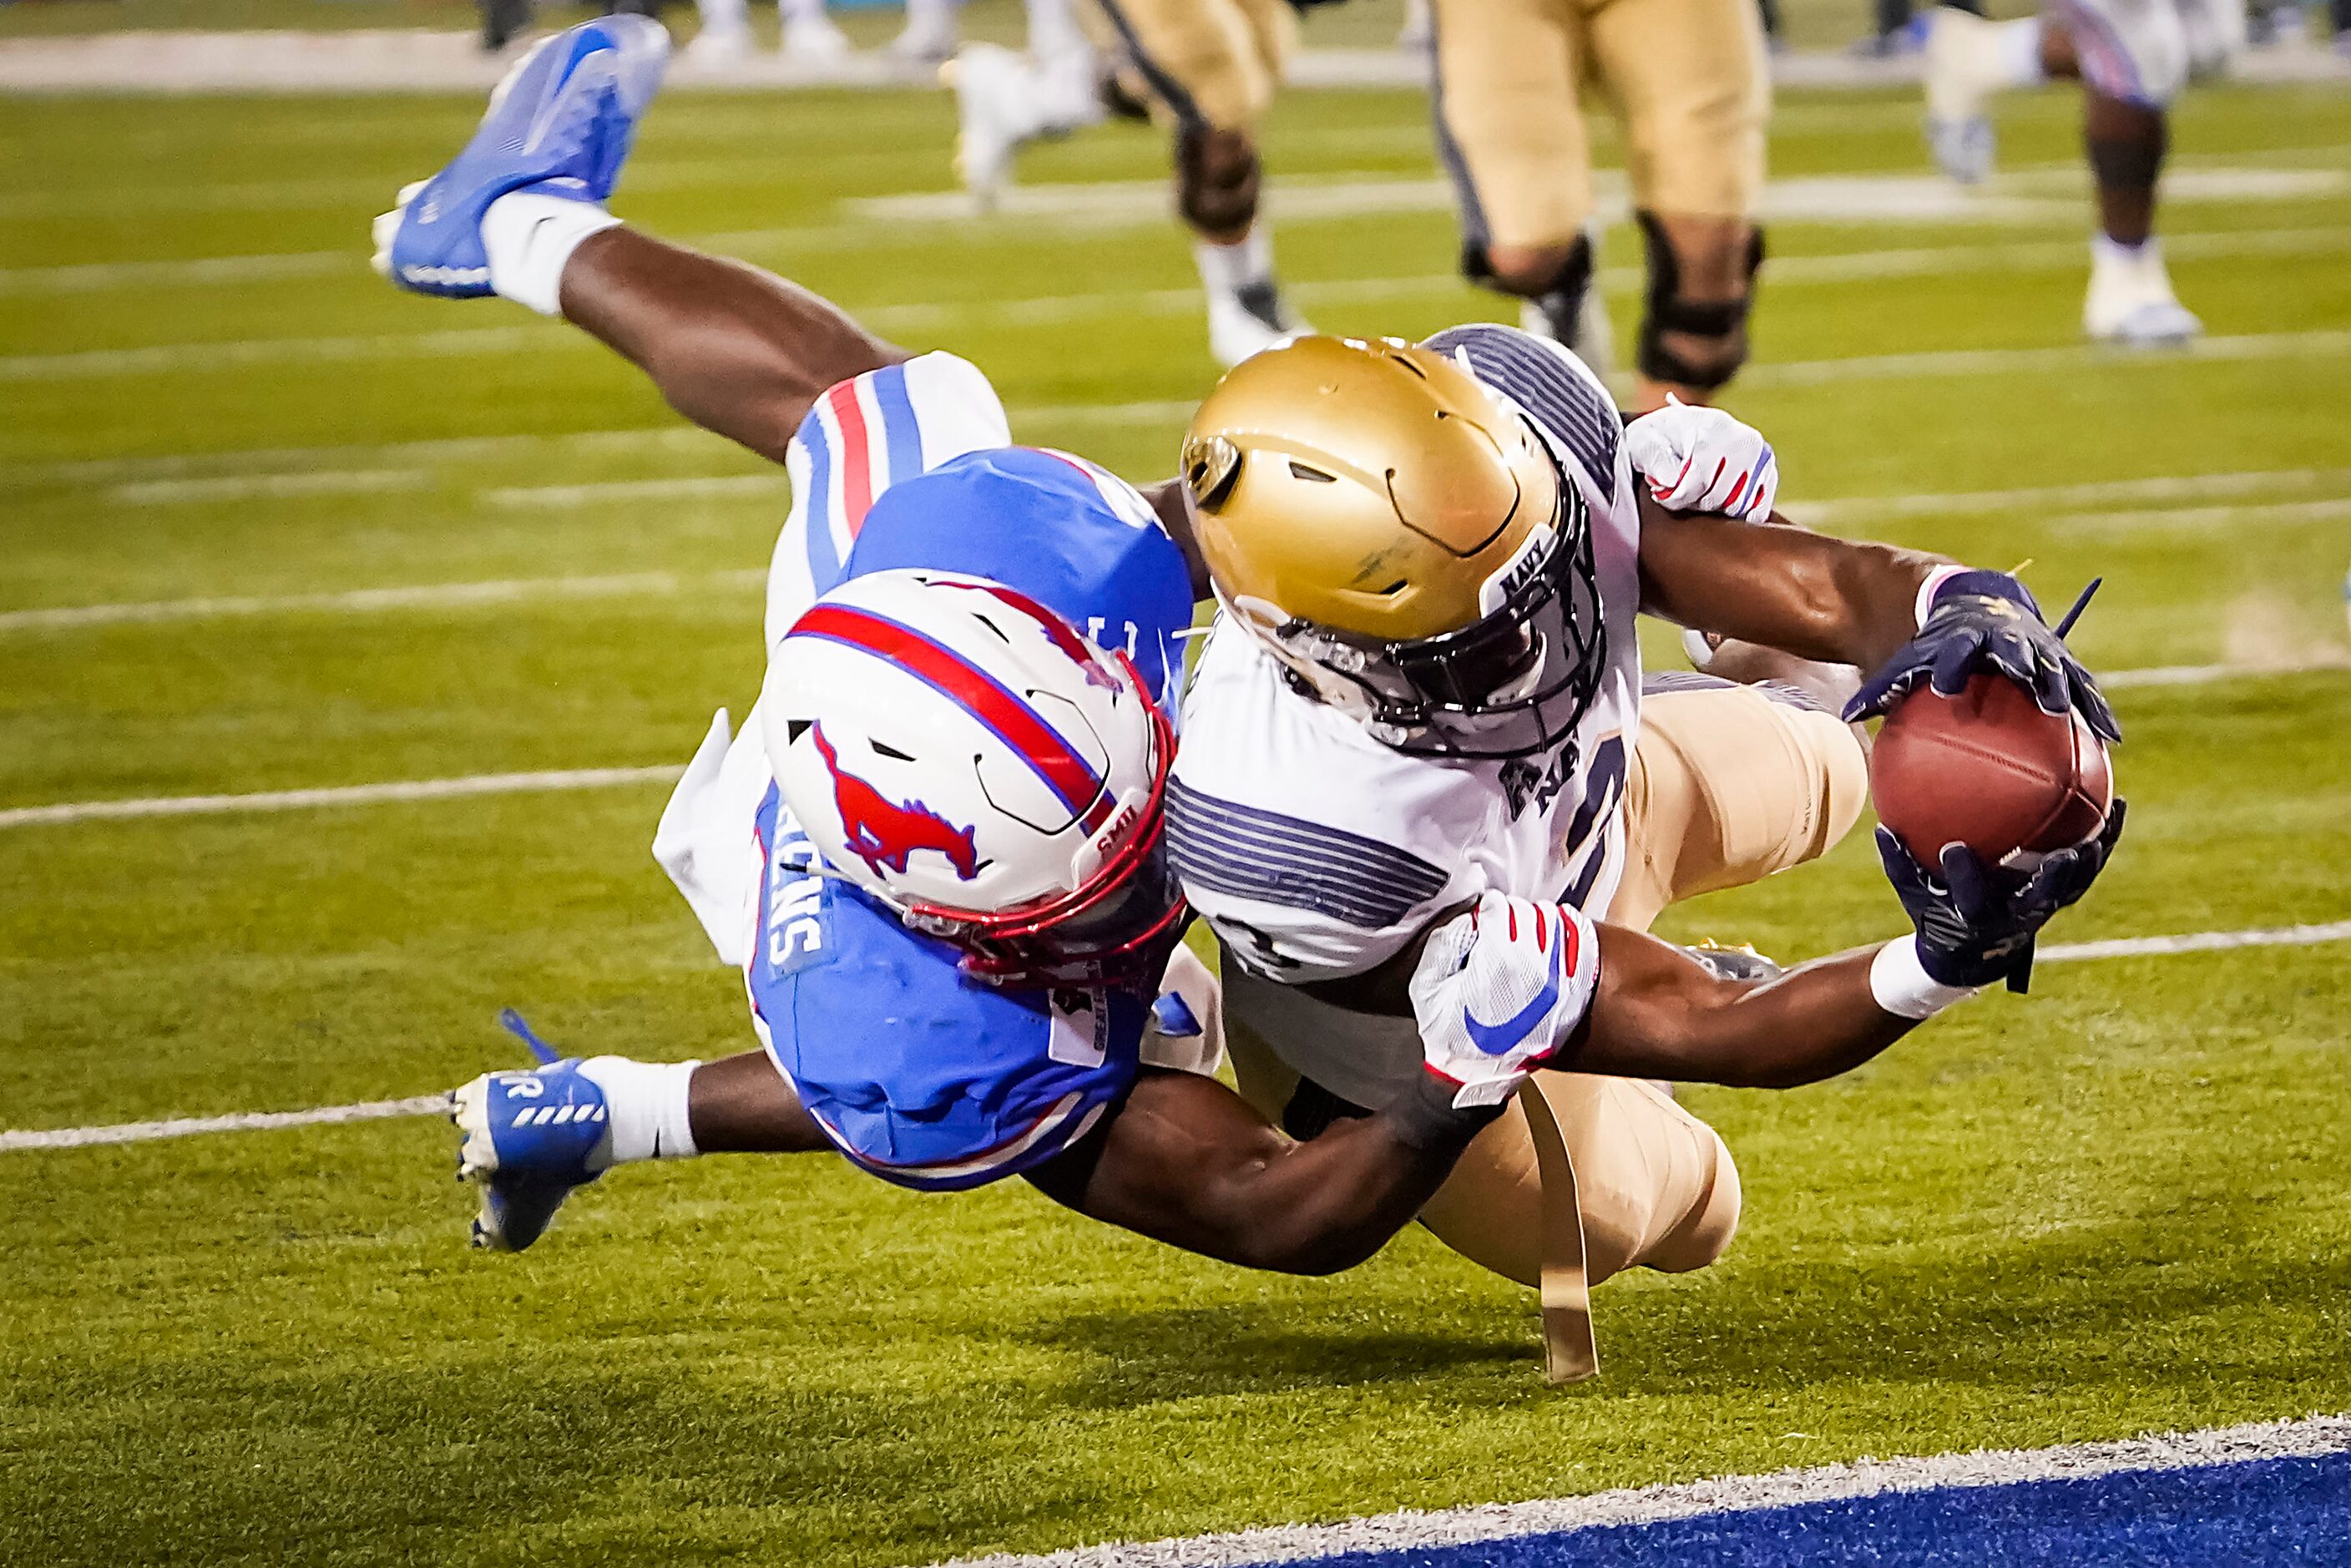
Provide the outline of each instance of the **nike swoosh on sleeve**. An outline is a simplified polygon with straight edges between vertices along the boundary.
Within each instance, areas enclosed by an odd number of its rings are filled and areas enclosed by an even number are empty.
[[[1465,1005],[1463,1011],[1464,1026],[1473,1046],[1489,1056],[1501,1056],[1522,1042],[1556,1004],[1562,988],[1565,944],[1562,940],[1552,948],[1550,972],[1542,989],[1522,1009],[1510,1019],[1493,1026],[1482,1023]]]

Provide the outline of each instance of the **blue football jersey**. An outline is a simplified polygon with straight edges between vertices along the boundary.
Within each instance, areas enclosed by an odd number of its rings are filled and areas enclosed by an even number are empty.
[[[827,870],[770,784],[756,819],[761,868],[754,948],[745,972],[756,1028],[810,1113],[854,1163],[899,1185],[940,1190],[973,1186],[1033,1167],[1083,1136],[1134,1083],[1150,998],[1102,989],[1001,991],[966,977],[954,946],[908,929],[887,907]],[[842,383],[803,427],[812,497],[832,514],[814,520],[799,550],[788,524],[784,555],[816,595],[866,571],[920,567],[984,576],[1023,591],[1067,619],[1101,646],[1125,651],[1172,717],[1193,604],[1186,562],[1141,497],[1123,482],[1064,454],[1007,445],[941,454],[932,434],[956,417],[984,430],[968,407],[976,374],[957,361],[932,379],[966,400],[935,423],[924,421],[923,360]],[[845,503],[844,466],[871,488]]]

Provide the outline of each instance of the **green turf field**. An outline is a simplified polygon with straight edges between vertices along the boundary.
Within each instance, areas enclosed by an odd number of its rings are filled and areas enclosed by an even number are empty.
[[[1981,1001],[1840,1083],[1789,1094],[1693,1092],[1740,1157],[1748,1220],[1729,1259],[1696,1278],[1626,1278],[1598,1297],[1604,1379],[1565,1394],[1540,1385],[1531,1300],[1412,1234],[1353,1274],[1304,1284],[1238,1273],[1090,1227],[1015,1184],[954,1199],[913,1197],[818,1157],[625,1169],[581,1196],[527,1257],[469,1254],[449,1129],[423,1118],[0,1156],[0,1562],[685,1562],[872,1565],[1990,1445],[2033,1444],[2351,1408],[2351,1126],[2343,1115],[2348,948],[2322,945],[2047,967],[2032,998]],[[783,499],[752,460],[675,426],[621,364],[514,307],[397,297],[365,270],[366,218],[462,138],[470,100],[0,102],[0,807],[684,761],[718,704],[745,708],[760,676],[757,587]],[[2108,574],[2078,644],[2105,669],[2340,659],[2351,539],[2351,99],[2241,89],[2198,96],[2179,118],[2174,274],[2229,356],[2118,358],[2075,349],[2085,225],[2064,95],[2016,104],[1987,221],[1890,221],[1898,184],[1775,226],[1751,378],[1732,402],[1777,441],[1788,499],[1834,523],[2028,570],[2047,599]],[[746,1047],[740,993],[646,852],[664,786],[236,815],[0,826],[0,1126],[25,1130],[342,1103],[438,1091],[516,1055],[491,1020],[508,1003],[570,1048],[684,1058]],[[1169,469],[1181,404],[1210,382],[1185,251],[1154,212],[1094,226],[877,217],[851,201],[943,187],[950,112],[937,95],[678,99],[653,113],[621,209],[665,233],[718,240],[992,371],[1025,439],[1074,446],[1140,478]],[[2351,674],[2325,670],[2118,690],[2133,830],[2116,870],[2055,935],[2072,940],[2351,919]],[[1280,228],[1285,268],[1322,327],[1419,334],[1493,307],[1447,277],[1454,240],[1441,210],[1366,216],[1343,202]],[[1823,865],[1672,915],[1669,925],[1805,956],[1899,928],[1868,851],[1853,841]],[[1278,192],[1428,177],[1416,102],[1367,93],[1291,99],[1270,139]],[[1774,147],[1778,175],[1922,179],[1909,100],[1790,95]],[[1148,134],[1112,128],[1038,155],[1035,183],[1153,180],[1165,153]],[[618,577],[593,593],[532,589],[475,603],[285,599],[474,581]],[[41,608],[228,599],[134,618],[62,625]]]

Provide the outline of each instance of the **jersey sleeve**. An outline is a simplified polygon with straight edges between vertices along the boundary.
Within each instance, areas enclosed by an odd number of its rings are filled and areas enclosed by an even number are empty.
[[[1518,329],[1493,324],[1473,324],[1448,329],[1426,340],[1423,347],[1456,360],[1481,382],[1512,400],[1552,443],[1572,456],[1602,512],[1612,509],[1623,480],[1618,461],[1625,421],[1612,396],[1592,370],[1564,346]]]
[[[1170,854],[1187,897],[1240,965],[1268,978],[1291,983],[1349,977],[1375,967],[1408,943],[1435,915],[1485,886],[1477,861],[1450,847],[1477,842],[1492,802],[1471,776],[1382,748],[1351,721],[1282,693],[1270,660],[1247,643],[1246,633],[1222,626],[1212,636],[1186,701],[1186,727],[1167,799]]]
[[[818,868],[816,851],[770,791],[758,816],[766,861],[753,952],[745,975],[756,1030],[804,1106],[838,1149],[862,1168],[901,1186],[931,1190],[967,1189],[1034,1168],[1083,1139],[1133,1087],[1147,1008],[1143,998],[1099,990],[999,991],[963,976],[952,947],[908,930],[893,914]]]
[[[845,580],[851,554],[874,501],[891,486],[975,451],[1010,444],[1006,411],[992,385],[976,366],[954,354],[933,352],[836,383],[819,397],[788,447],[786,464],[794,499],[771,561],[766,630],[770,649],[815,599]]]

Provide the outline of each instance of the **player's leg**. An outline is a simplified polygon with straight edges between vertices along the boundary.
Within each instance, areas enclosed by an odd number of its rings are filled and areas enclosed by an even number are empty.
[[[1645,930],[1665,905],[1702,893],[1750,883],[1827,852],[1853,828],[1868,799],[1867,755],[1863,738],[1815,694],[1791,684],[1737,685],[1710,675],[1653,676],[1644,694],[1641,727],[1625,781],[1626,863],[1606,917],[1613,923]]]
[[[1434,0],[1433,120],[1439,154],[1454,186],[1463,237],[1462,266],[1469,278],[1521,299],[1522,326],[1567,345],[1590,361],[1605,359],[1606,320],[1593,283],[1593,248],[1585,229],[1593,204],[1586,131],[1575,102],[1583,55],[1578,22],[1565,0]]]
[[[2035,16],[1995,23],[1970,10],[1940,5],[1928,16],[1923,73],[1926,103],[1925,133],[1931,154],[1945,174],[1963,183],[1978,183],[1991,172],[1996,154],[1996,137],[1987,109],[1991,99],[2000,92],[2028,87],[2072,72],[2071,52],[2062,25]]]
[[[2053,75],[2078,75],[2084,85],[2084,139],[2096,190],[2098,232],[2093,235],[2091,277],[2084,308],[2084,328],[2091,338],[2137,346],[2179,343],[2200,334],[2201,323],[2178,302],[2155,231],[2158,189],[2168,149],[2168,108],[2200,62],[2179,0],[2071,0],[2063,12],[2064,25],[2049,26],[2045,55]],[[2199,6],[2200,46],[2220,65],[2231,52],[2225,31],[2205,21],[2210,12]],[[2242,12],[2236,10],[2233,37],[2241,37]]]
[[[1228,365],[1308,329],[1284,300],[1273,264],[1270,230],[1259,211],[1262,172],[1255,128],[1270,103],[1295,26],[1280,0],[1097,0],[1126,63],[1146,89],[1156,119],[1173,127],[1177,207],[1193,237],[1195,258],[1207,298],[1211,352]]]
[[[1669,393],[1701,403],[1733,377],[1749,352],[1747,323],[1763,238],[1750,218],[1762,187],[1770,96],[1763,37],[1752,0],[1604,0],[1588,16],[1587,35],[1597,76],[1614,98],[1626,131],[1628,172],[1646,251],[1647,288],[1638,349],[1639,411],[1661,407]]]
[[[1584,1239],[1583,1273],[1592,1286],[1634,1266],[1681,1273],[1708,1266],[1729,1247],[1741,1213],[1742,1194],[1736,1165],[1720,1136],[1654,1083],[1585,1074],[1541,1072],[1532,1080],[1551,1109],[1571,1164]],[[1523,1106],[1514,1103],[1464,1154],[1449,1178],[1420,1213],[1423,1223],[1445,1244],[1491,1270],[1530,1286],[1541,1285],[1544,1264],[1543,1186],[1534,1132]]]
[[[906,358],[816,295],[753,267],[668,245],[622,226],[601,205],[621,175],[635,129],[657,86],[667,35],[643,18],[614,17],[576,27],[548,41],[503,82],[472,141],[448,166],[401,193],[401,206],[376,220],[377,267],[402,288],[457,298],[496,294],[574,322],[645,370],[670,402],[690,418],[778,462],[818,394],[842,380]]]
[[[767,1053],[758,1051],[710,1062],[649,1062],[611,1055],[545,1061],[531,1070],[483,1074],[451,1096],[451,1117],[463,1134],[458,1174],[475,1186],[481,1199],[471,1230],[475,1246],[520,1251],[539,1238],[568,1195],[618,1165],[726,1152],[799,1154],[831,1146]],[[534,1039],[534,1050],[552,1055]]]

